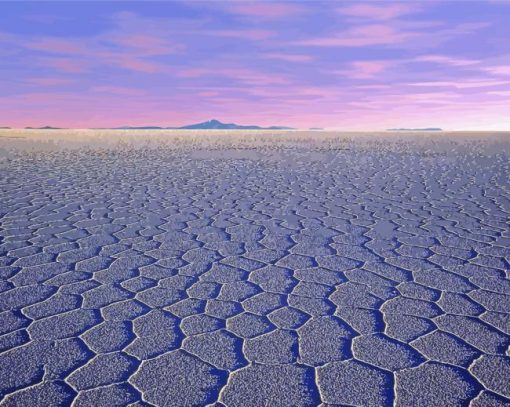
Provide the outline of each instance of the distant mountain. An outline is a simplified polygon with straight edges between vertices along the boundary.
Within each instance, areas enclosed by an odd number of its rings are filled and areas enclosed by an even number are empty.
[[[25,129],[29,129],[46,130],[53,130],[64,129],[62,128],[49,126],[46,126],[42,127],[34,127],[36,128],[30,127],[25,127]]]
[[[255,125],[238,125],[234,123],[223,123],[218,120],[214,119],[208,121],[194,124],[187,125],[180,127],[172,127],[150,126],[124,126],[112,128],[116,130],[153,130],[176,129],[211,129],[228,130],[232,129],[243,130],[287,130],[294,129],[291,127],[281,126],[277,126],[263,127]]]
[[[444,131],[442,130],[444,129],[431,127],[432,128],[397,128],[387,129],[387,131]]]
[[[195,124],[188,125],[177,128],[180,129],[215,129],[228,130],[232,129],[243,130],[252,130],[250,129],[259,130],[263,129],[266,130],[279,130],[294,129],[290,127],[280,126],[276,126],[264,127],[253,125],[240,125],[233,123],[223,123],[215,119],[213,119],[208,121]]]
[[[324,130],[324,128],[318,127],[310,127],[309,130]]]
[[[11,129],[11,128],[7,126],[2,126],[4,127],[0,127],[0,129]]]

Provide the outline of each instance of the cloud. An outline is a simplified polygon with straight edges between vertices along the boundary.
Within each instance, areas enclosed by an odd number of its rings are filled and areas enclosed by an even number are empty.
[[[489,67],[485,68],[485,71],[489,72],[490,74],[497,75],[510,75],[510,66],[491,66],[493,67]]]
[[[309,62],[313,60],[314,58],[308,55],[298,54],[275,53],[265,53],[260,55],[263,58],[280,60],[290,62]]]
[[[81,50],[63,47],[59,44],[54,44],[51,42],[45,43],[45,50],[51,48],[50,53],[55,53],[68,56],[57,58],[48,57],[40,59],[42,65],[47,66],[59,71],[70,73],[77,73],[84,72],[94,66],[100,66],[104,65],[115,66],[120,68],[137,72],[150,73],[156,73],[164,70],[164,65],[154,62],[148,61],[144,53],[130,52],[120,49],[114,49],[103,47],[92,47]],[[46,47],[47,44],[52,44],[51,47]]]
[[[268,84],[278,84],[283,85],[289,83],[289,80],[284,76],[278,74],[243,68],[226,68],[221,67],[217,68],[192,68],[180,69],[175,73],[177,77],[184,78],[194,78],[205,77],[210,78],[221,77],[251,85],[257,85],[261,83]]]
[[[218,96],[221,94],[217,91],[210,91],[205,90],[207,91],[203,91],[196,93],[200,96],[205,97],[213,97]]]
[[[402,101],[414,102],[424,104],[442,104],[440,105],[449,104],[453,104],[458,102],[457,99],[459,99],[460,95],[455,93],[449,92],[425,92],[421,93],[414,93],[399,95],[396,97]]]
[[[409,85],[413,86],[424,87],[451,87],[459,89],[466,89],[475,88],[490,87],[499,86],[503,85],[510,84],[510,81],[492,80],[488,80],[484,79],[476,80],[470,79],[472,80],[456,81],[438,81],[422,82],[410,83]]]
[[[144,73],[156,73],[165,71],[166,67],[164,64],[156,63],[134,54],[120,52],[100,51],[94,55],[101,64],[112,65],[127,70]]]
[[[40,64],[54,69],[61,72],[70,73],[80,73],[86,71],[88,66],[87,62],[73,58],[44,58],[40,60]]]
[[[335,73],[345,76],[352,79],[371,79],[377,77],[385,71],[392,63],[388,61],[355,61],[350,63],[350,67],[348,69],[340,70],[336,70]]]
[[[510,95],[510,90],[504,90],[502,91],[490,91],[486,93],[489,95],[494,95],[498,96],[509,97]]]
[[[221,37],[241,39],[245,39],[254,41],[265,40],[275,35],[275,31],[265,30],[246,30],[241,29],[237,30],[222,30],[210,31],[209,34],[215,36]]]
[[[75,37],[67,38],[52,36],[46,36],[39,38],[0,34],[0,41],[6,42],[18,48],[41,53],[47,56],[36,59],[43,65],[65,72],[82,72],[92,67],[97,67],[105,65],[114,66],[127,70],[145,73],[153,73],[165,71],[166,66],[151,59],[153,57],[172,55],[185,50],[185,45],[171,39],[171,29],[163,24],[158,20],[143,19],[132,13],[120,13],[111,18],[114,25],[112,29],[89,37]]]
[[[70,84],[75,82],[76,81],[72,79],[53,77],[34,77],[32,78],[27,78],[26,81],[28,83],[40,86],[58,86]]]
[[[146,94],[142,89],[138,89],[120,86],[102,85],[104,86],[95,86],[91,88],[91,92],[104,93],[123,96],[140,96]]]
[[[292,45],[322,47],[355,47],[378,46],[397,46],[408,49],[414,52],[423,48],[433,48],[452,39],[470,34],[489,26],[488,22],[463,23],[456,25],[448,25],[444,22],[434,21],[392,21],[383,23],[354,25],[345,30],[326,36],[302,40],[291,43]]]
[[[398,4],[380,5],[368,3],[360,3],[338,8],[337,10],[340,14],[352,17],[357,17],[378,20],[388,20],[400,17],[401,16],[415,12],[420,9],[416,8],[416,4]]]
[[[196,78],[204,76],[211,73],[212,71],[208,69],[204,68],[183,68],[185,69],[180,69],[176,72],[176,76],[182,78]]]
[[[388,45],[402,43],[419,34],[412,32],[401,31],[391,26],[379,24],[372,25],[365,25],[353,27],[347,30],[340,32],[333,36],[323,37],[299,41],[295,43],[297,45],[323,47],[359,47],[381,45]]]
[[[173,54],[184,49],[184,45],[181,44],[171,43],[166,39],[159,36],[141,33],[115,33],[104,36],[105,40],[125,50],[130,50],[137,53],[137,55],[144,56],[156,56]]]
[[[56,54],[74,55],[79,54],[87,53],[87,48],[83,46],[83,41],[76,39],[73,40],[69,39],[54,38],[48,37],[42,39],[30,40],[23,43],[24,47],[33,50]]]
[[[264,18],[265,19],[271,19],[284,17],[305,11],[304,9],[295,3],[279,3],[261,1],[257,2],[235,2],[227,9],[232,13],[244,16]]]
[[[53,77],[39,77],[37,78],[29,78],[25,81],[34,85],[45,86],[58,86],[67,85],[76,82],[74,79],[59,78]]]
[[[391,86],[389,85],[373,84],[375,85],[360,85],[356,86],[356,89],[362,89],[367,90],[365,89],[376,90],[380,90],[391,89]]]
[[[462,66],[468,66],[475,65],[480,63],[480,61],[476,60],[467,59],[452,57],[441,55],[424,55],[415,58],[414,61],[421,62],[430,62],[440,64],[444,64],[448,65],[461,67]]]
[[[283,101],[286,103],[299,103],[304,102],[308,103],[312,100],[337,98],[341,92],[340,90],[330,86],[323,87],[321,86],[310,86],[290,85],[285,87],[265,86],[255,86],[251,87],[246,91],[250,94],[261,98],[265,100],[268,99],[278,99]]]

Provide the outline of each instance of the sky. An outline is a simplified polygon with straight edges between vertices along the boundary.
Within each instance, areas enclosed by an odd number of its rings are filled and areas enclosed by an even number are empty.
[[[76,128],[156,125],[177,126],[213,119],[241,124],[282,125],[303,128],[314,127],[351,130],[379,130],[397,127],[439,127],[449,130],[510,130],[510,1],[483,0],[459,1],[255,1],[187,1],[0,1],[0,126],[21,127],[54,126]]]

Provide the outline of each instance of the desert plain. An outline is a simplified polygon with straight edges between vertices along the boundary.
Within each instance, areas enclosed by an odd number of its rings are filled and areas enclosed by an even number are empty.
[[[357,133],[314,131],[193,131],[11,130],[0,130],[0,404],[7,406],[339,406],[494,406],[510,404],[510,132],[455,133]]]

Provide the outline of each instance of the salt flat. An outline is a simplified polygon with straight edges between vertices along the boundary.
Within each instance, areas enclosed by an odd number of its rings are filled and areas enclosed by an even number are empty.
[[[490,406],[510,404],[510,133],[384,133],[376,134],[282,131],[209,132],[157,131],[34,131],[0,130],[0,254],[0,396],[5,406],[105,406],[124,405],[189,406],[193,405],[238,406],[372,405],[427,406],[452,405]]]

